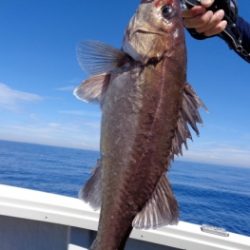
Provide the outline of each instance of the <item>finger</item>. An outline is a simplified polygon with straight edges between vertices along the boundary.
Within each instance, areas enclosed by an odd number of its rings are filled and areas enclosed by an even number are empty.
[[[214,2],[214,0],[201,0],[201,5],[205,7],[205,8],[209,8]]]
[[[227,21],[224,20],[222,21],[221,22],[217,24],[217,26],[212,29],[205,32],[204,35],[207,36],[213,36],[219,34],[224,31],[227,25]]]
[[[210,22],[206,24],[208,25],[205,25],[199,28],[197,28],[197,32],[201,33],[205,33],[205,32],[210,30],[217,26],[222,20],[223,19],[225,14],[224,10],[219,10],[215,12],[212,17],[209,21]]]
[[[182,13],[182,17],[185,18],[191,18],[202,14],[205,13],[206,9],[202,6],[194,6],[193,8],[185,10]]]
[[[195,29],[203,27],[207,25],[208,24],[209,24],[211,17],[212,19],[213,13],[212,11],[208,11],[204,14],[193,18],[185,19],[184,20],[184,25],[188,28],[195,28]]]

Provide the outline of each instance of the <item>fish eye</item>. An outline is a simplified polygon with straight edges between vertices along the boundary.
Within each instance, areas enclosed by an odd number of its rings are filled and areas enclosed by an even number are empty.
[[[174,13],[173,7],[169,5],[166,5],[162,7],[162,16],[166,19],[170,19],[173,15],[173,11]]]

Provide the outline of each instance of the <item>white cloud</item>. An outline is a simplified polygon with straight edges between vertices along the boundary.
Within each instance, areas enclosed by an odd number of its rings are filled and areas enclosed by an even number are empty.
[[[244,167],[250,167],[250,149],[246,148],[235,147],[228,145],[213,145],[215,144],[208,146],[207,144],[204,148],[201,144],[199,147],[196,147],[189,151],[185,151],[184,153],[184,157],[179,159],[181,159],[191,161],[210,163],[221,165],[235,166],[235,167],[239,166]]]
[[[7,140],[25,142],[35,143],[49,145],[68,147],[90,149],[99,150],[100,127],[98,123],[89,124],[87,123],[60,123],[52,121],[47,123],[45,122],[38,122],[26,124],[18,124],[20,123],[12,124],[6,124],[4,125],[0,124],[0,139]]]
[[[73,92],[76,87],[77,86],[71,85],[67,85],[69,86],[63,86],[56,89],[56,90],[66,92]]]
[[[51,128],[60,128],[61,126],[61,124],[54,122],[52,122],[47,125]]]
[[[65,123],[60,123],[56,121],[45,122],[37,121],[26,124],[0,124],[0,139],[34,143],[58,146],[98,150],[100,141],[100,122],[98,121],[94,122],[86,121],[77,122],[73,121]],[[190,145],[190,150],[184,150],[184,156],[178,158],[179,160],[190,161],[212,164],[245,167],[250,167],[250,148],[245,148],[223,144],[217,144],[212,141],[201,144]],[[32,122],[33,117],[31,119]]]
[[[98,118],[98,120],[101,116],[101,112],[95,111],[78,110],[61,110],[60,109],[59,114],[66,115],[80,116],[85,117],[94,118]]]
[[[8,109],[9,110],[14,110],[19,108],[17,107],[21,104],[19,103],[27,103],[41,101],[43,98],[40,96],[36,94],[25,92],[17,90],[11,88],[7,85],[3,83],[0,83],[0,108]]]

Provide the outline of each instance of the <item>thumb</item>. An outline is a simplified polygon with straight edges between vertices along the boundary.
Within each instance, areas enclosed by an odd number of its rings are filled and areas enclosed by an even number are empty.
[[[216,0],[201,0],[201,5],[205,7],[205,8],[209,8],[214,2]]]

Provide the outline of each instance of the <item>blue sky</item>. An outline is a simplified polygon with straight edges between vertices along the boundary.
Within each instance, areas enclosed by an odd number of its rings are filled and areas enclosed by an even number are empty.
[[[76,59],[76,47],[81,40],[92,39],[103,41],[119,48],[126,25],[137,7],[139,0],[130,1],[74,0],[45,0],[41,1],[29,0],[0,0],[0,32],[1,36],[0,49],[0,139],[82,148],[99,149],[100,127],[100,120],[101,114],[98,105],[88,104],[76,100],[72,94],[73,89],[87,76],[81,71]],[[188,79],[208,107],[209,113],[202,112],[204,123],[200,128],[201,134],[200,138],[194,137],[194,142],[189,142],[189,150],[182,159],[187,160],[250,167],[250,86],[249,65],[232,52],[220,39],[215,38],[204,41],[197,41],[187,36],[188,58]],[[248,1],[239,0],[240,14],[250,21],[250,11],[248,7]]]

